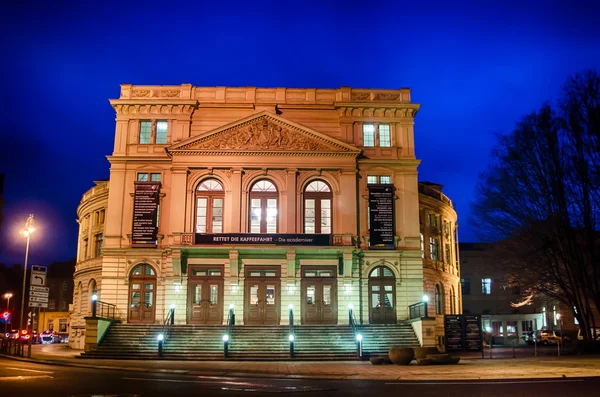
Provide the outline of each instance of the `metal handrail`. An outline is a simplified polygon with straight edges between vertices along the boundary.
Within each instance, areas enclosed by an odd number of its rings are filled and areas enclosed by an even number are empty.
[[[358,358],[362,358],[362,336],[359,331],[358,325],[354,316],[353,308],[349,306],[349,321],[350,325],[352,328],[353,332],[354,340],[357,346],[357,354]]]
[[[230,306],[228,313],[227,323],[226,328],[226,332],[224,336],[223,335],[224,353],[224,358],[228,358],[228,347],[231,336],[231,332],[235,324],[235,317],[234,308]]]
[[[99,317],[109,319],[116,319],[116,305],[101,301],[97,300],[99,301],[94,302],[96,303],[96,316]]]
[[[423,301],[422,302],[418,302],[409,306],[408,308],[409,312],[409,318],[410,320],[428,317],[427,312],[427,302]]]
[[[168,338],[169,330],[170,332],[170,327],[173,323],[173,319],[174,311],[173,309],[169,309],[168,313],[164,321],[163,327],[162,330],[163,339],[165,342]]]

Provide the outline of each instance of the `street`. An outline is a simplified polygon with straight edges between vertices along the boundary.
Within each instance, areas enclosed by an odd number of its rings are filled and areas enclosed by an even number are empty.
[[[303,396],[361,396],[370,396],[374,395],[393,396],[412,394],[422,396],[560,396],[597,396],[600,385],[600,378],[575,378],[530,380],[526,379],[506,380],[463,381],[380,381],[284,379],[264,378],[239,378],[151,373],[139,371],[121,371],[60,366],[17,361],[1,358],[0,363],[0,395],[9,397],[38,396],[50,397],[79,396],[191,396],[213,396],[272,395],[272,393],[299,393]]]

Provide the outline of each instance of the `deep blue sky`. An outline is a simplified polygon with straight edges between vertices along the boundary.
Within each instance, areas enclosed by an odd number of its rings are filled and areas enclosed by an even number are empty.
[[[39,231],[32,240],[30,262],[43,263],[75,257],[77,232],[76,209],[82,194],[93,185],[93,179],[108,178],[109,166],[105,156],[111,153],[114,134],[114,113],[107,99],[119,97],[119,84],[190,84],[202,86],[322,87],[413,88],[413,101],[422,104],[415,126],[417,157],[422,160],[419,179],[441,183],[459,211],[460,241],[477,240],[467,218],[477,176],[485,168],[495,132],[508,131],[521,116],[555,97],[566,76],[587,68],[600,68],[600,35],[598,2],[507,1],[439,2],[316,1],[290,2],[283,1],[205,2],[199,1],[139,3],[103,1],[93,8],[85,2],[7,0],[0,5],[1,88],[0,171],[5,173],[5,221],[0,239],[0,263],[22,263],[25,242],[16,235],[30,212],[35,214]]]

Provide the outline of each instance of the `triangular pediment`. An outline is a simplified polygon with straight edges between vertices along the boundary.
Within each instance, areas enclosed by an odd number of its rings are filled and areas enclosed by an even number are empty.
[[[293,153],[311,155],[343,155],[356,156],[360,153],[360,149],[274,114],[264,111],[207,132],[199,136],[195,136],[171,146],[166,151],[171,154],[220,153],[233,155],[240,154],[246,155],[257,154],[273,154],[282,153],[289,154]]]

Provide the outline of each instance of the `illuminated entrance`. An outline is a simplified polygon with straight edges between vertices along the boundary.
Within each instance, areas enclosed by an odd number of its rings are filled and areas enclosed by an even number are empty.
[[[155,308],[156,274],[153,268],[147,264],[142,264],[137,266],[131,271],[129,279],[129,293],[128,316],[128,322],[133,323],[154,323],[155,317]]]
[[[222,324],[223,314],[223,269],[219,267],[201,266],[191,266],[189,271],[188,282],[188,307],[187,320],[189,324],[214,325]]]
[[[337,324],[337,290],[336,267],[311,267],[303,266],[301,286],[302,294],[302,324]]]
[[[244,324],[249,325],[279,325],[280,319],[280,271],[279,267],[251,267],[246,269],[244,309]]]
[[[396,314],[395,303],[396,299],[395,290],[395,278],[392,272],[388,267],[382,266],[378,266],[372,270],[369,276],[369,322],[372,324],[396,324]]]

